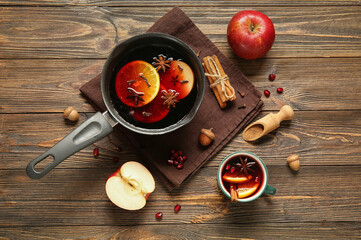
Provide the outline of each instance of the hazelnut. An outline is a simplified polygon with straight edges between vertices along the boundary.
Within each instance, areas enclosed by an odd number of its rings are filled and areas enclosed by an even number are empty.
[[[69,119],[70,121],[74,121],[74,122],[78,120],[79,116],[78,112],[72,107],[69,107],[65,109],[64,112],[64,117],[65,119]]]
[[[295,154],[290,155],[287,159],[287,163],[288,161],[289,166],[292,170],[297,171],[300,169],[300,165],[299,156]]]
[[[201,145],[206,146],[207,146],[212,142],[215,137],[214,133],[212,132],[212,128],[210,129],[201,129],[201,133],[199,137],[199,141]]]

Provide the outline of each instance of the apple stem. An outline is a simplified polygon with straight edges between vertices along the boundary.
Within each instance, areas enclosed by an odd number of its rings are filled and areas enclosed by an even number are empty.
[[[252,23],[250,27],[251,27],[251,32],[253,32],[255,28],[255,27]]]

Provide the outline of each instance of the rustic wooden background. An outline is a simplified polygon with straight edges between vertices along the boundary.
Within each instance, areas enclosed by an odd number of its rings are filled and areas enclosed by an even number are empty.
[[[0,239],[255,239],[359,239],[361,235],[361,54],[361,1],[352,0],[288,1],[252,0],[247,1],[189,0],[140,0],[134,1],[66,0],[0,0],[0,228]],[[100,72],[108,54],[118,42],[144,32],[158,19],[176,5],[180,6],[195,23],[250,80],[260,90],[269,89],[274,93],[277,86],[285,89],[282,95],[273,94],[269,99],[264,98],[264,110],[259,117],[278,110],[284,101],[295,109],[295,118],[255,144],[246,143],[239,134],[179,189],[169,192],[157,178],[157,187],[143,210],[128,212],[118,208],[108,201],[104,189],[105,180],[123,161],[138,160],[125,146],[117,153],[107,138],[81,151],[64,162],[48,175],[39,181],[30,180],[25,173],[26,165],[94,113],[94,109],[80,96],[78,88]],[[260,156],[268,165],[271,185],[279,190],[274,197],[264,196],[250,204],[232,204],[220,194],[216,181],[217,166],[226,155],[237,150],[249,150]],[[232,53],[226,42],[226,29],[228,22],[235,13],[247,9],[259,10],[269,16],[275,24],[276,40],[272,49],[264,58],[251,61],[241,60]],[[71,126],[63,121],[62,112],[68,106],[72,106],[80,112],[80,122]],[[302,168],[296,175],[287,167],[285,158],[292,153],[300,154]],[[96,159],[92,158],[92,150],[96,145],[102,154]],[[277,80],[270,82],[267,75],[276,70]],[[161,221],[156,221],[154,214],[161,211],[165,214]],[[172,209],[178,202],[183,209],[176,215]],[[114,155],[122,160],[118,163],[111,162]]]

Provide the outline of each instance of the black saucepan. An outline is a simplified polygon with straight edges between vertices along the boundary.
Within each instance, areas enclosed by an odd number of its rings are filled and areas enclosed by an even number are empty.
[[[104,102],[108,110],[103,113],[98,112],[93,116],[80,125],[73,131],[50,149],[29,163],[26,170],[29,177],[34,179],[38,179],[44,176],[52,169],[68,157],[95,142],[101,139],[113,131],[113,127],[119,123],[124,127],[138,134],[155,135],[165,134],[175,130],[189,123],[194,117],[203,99],[205,88],[205,75],[201,63],[196,55],[190,47],[179,39],[167,34],[157,33],[149,33],[138,35],[122,42],[113,49],[106,62],[103,69],[101,79],[101,90]],[[195,83],[192,92],[185,99],[181,105],[180,110],[183,114],[169,114],[170,116],[160,122],[152,124],[143,124],[135,121],[127,114],[126,107],[119,100],[116,96],[114,88],[116,74],[119,69],[128,62],[142,58],[148,58],[152,56],[157,56],[161,54],[185,61],[193,70],[195,78]],[[35,170],[36,163],[37,164],[49,156],[53,157],[53,162],[40,171]]]

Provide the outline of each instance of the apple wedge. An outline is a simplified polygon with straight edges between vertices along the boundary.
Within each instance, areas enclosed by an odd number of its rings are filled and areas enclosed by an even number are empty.
[[[192,90],[194,85],[194,74],[190,66],[184,62],[179,60],[173,60],[170,65],[170,68],[167,69],[166,72],[159,72],[160,80],[161,84],[168,90],[170,89],[174,90],[179,93],[178,100],[182,99],[189,95],[189,94]]]
[[[155,182],[153,177],[149,170],[139,163],[133,161],[129,161],[122,165],[116,172],[109,176],[108,180],[106,182],[105,187],[106,193],[111,202],[112,202],[119,207],[128,210],[136,210],[140,209],[144,207],[149,196],[155,189]]]

